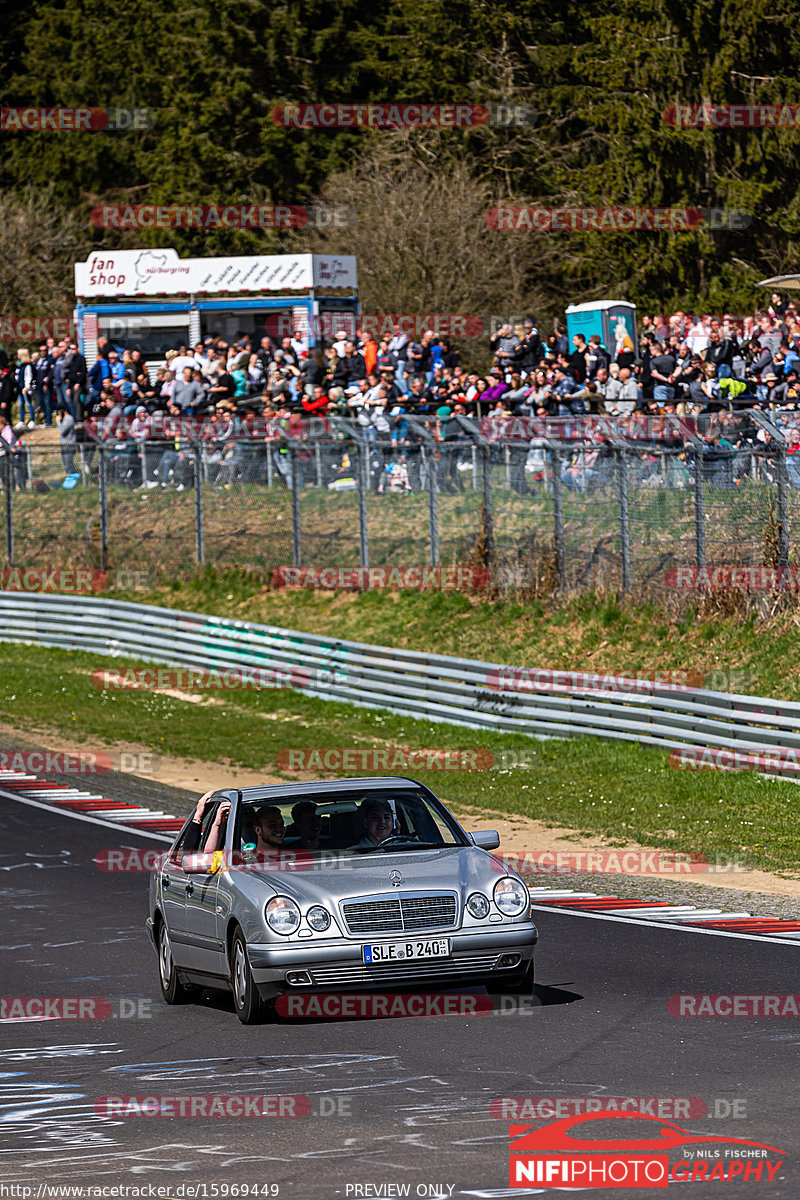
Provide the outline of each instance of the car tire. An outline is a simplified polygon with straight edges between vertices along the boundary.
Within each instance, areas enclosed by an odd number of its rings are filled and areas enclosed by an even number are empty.
[[[265,1022],[271,1014],[273,1006],[262,998],[255,984],[247,955],[245,938],[240,929],[236,929],[232,940],[230,962],[231,985],[236,1013],[241,1023],[247,1025],[259,1024]]]
[[[181,982],[171,954],[171,947],[166,923],[162,920],[159,924],[158,939],[159,977],[162,995],[166,1003],[171,1005],[188,1003],[196,997],[196,989]]]

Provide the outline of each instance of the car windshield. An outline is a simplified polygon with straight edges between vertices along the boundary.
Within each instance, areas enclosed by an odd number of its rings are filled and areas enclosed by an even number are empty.
[[[292,797],[245,802],[242,809],[238,848],[245,855],[264,855],[267,862],[279,852],[296,851],[322,858],[331,851],[360,854],[409,851],[465,844],[463,836],[446,810],[429,795],[414,789],[365,789],[361,791],[295,793]]]

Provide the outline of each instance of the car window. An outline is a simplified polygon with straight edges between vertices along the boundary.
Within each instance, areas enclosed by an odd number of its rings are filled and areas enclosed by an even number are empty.
[[[171,856],[180,863],[184,853],[190,853],[202,849],[211,829],[217,809],[218,804],[214,803],[209,805],[204,814],[199,835],[195,823],[191,822],[183,832],[175,852]]]
[[[331,851],[372,852],[391,836],[392,846],[413,851],[416,845],[427,847],[464,844],[461,834],[444,809],[429,795],[415,789],[366,788],[362,791],[294,793],[290,798],[266,798],[260,801],[245,801],[242,806],[238,845],[233,848],[250,857],[264,855],[266,867],[276,853],[294,851],[321,857]],[[389,809],[392,817],[380,824],[380,838],[377,843],[371,839],[365,824],[365,814],[373,802]]]

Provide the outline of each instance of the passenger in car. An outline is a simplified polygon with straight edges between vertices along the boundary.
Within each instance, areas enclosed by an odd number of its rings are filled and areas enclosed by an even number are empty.
[[[253,818],[252,824],[256,839],[255,844],[243,840],[242,853],[245,858],[279,849],[283,846],[285,831],[284,820],[280,809],[276,806],[266,806],[258,811]]]
[[[216,851],[224,844],[227,819],[231,809],[231,802],[223,801],[219,805],[212,824],[202,848],[204,852],[210,853]]]
[[[285,845],[301,847],[308,850],[319,849],[321,845],[327,845],[331,839],[322,835],[322,819],[318,813],[317,806],[313,801],[299,801],[291,810],[292,822],[287,831]]]
[[[349,848],[353,850],[371,850],[393,834],[394,822],[394,815],[388,801],[375,796],[365,798],[357,812],[365,832],[359,842]]]
[[[189,826],[180,845],[180,849],[190,852],[198,849],[201,841],[203,820],[211,797],[215,792],[212,790],[205,793],[198,801]]]

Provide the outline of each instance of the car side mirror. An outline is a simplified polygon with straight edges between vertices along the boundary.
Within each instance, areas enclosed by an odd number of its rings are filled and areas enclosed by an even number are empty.
[[[500,837],[496,830],[480,830],[470,834],[475,845],[486,850],[492,850],[498,848],[500,844]]]

